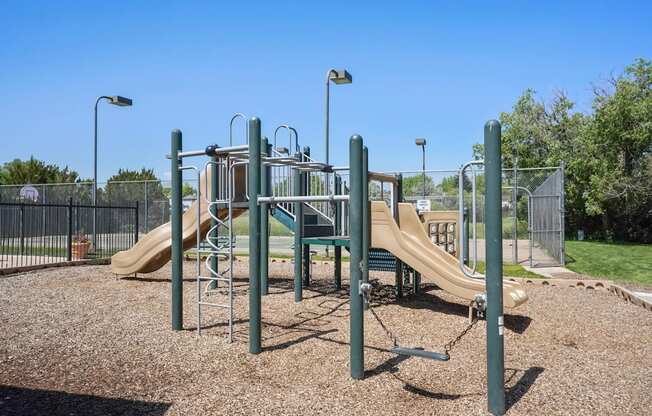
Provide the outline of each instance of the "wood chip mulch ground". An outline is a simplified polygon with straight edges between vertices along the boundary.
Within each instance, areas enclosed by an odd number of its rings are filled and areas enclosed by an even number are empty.
[[[0,278],[0,415],[310,415],[314,414],[399,415],[486,415],[485,324],[481,321],[452,351],[449,363],[395,356],[386,351],[392,344],[370,313],[365,314],[366,380],[354,381],[349,378],[348,286],[338,293],[332,289],[330,265],[314,265],[314,285],[304,291],[305,301],[294,304],[290,262],[271,263],[271,294],[263,298],[263,353],[254,357],[248,353],[247,296],[246,263],[237,263],[235,343],[226,343],[226,312],[207,309],[201,338],[196,333],[196,289],[192,262],[185,263],[184,302],[184,331],[172,332],[169,318],[170,266],[143,277],[115,280],[107,265],[60,268]],[[531,301],[505,315],[506,391],[509,415],[643,415],[652,413],[652,313],[603,291],[537,286],[527,286]],[[467,325],[467,308],[463,302],[434,287],[423,287],[423,292],[396,302],[391,289],[393,274],[372,273],[372,279],[378,279],[381,287],[375,294],[376,311],[404,344],[439,351]],[[225,300],[224,295],[214,295],[211,300]]]

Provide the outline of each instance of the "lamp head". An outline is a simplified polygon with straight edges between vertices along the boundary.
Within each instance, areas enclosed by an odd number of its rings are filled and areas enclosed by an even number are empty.
[[[132,106],[133,102],[132,99],[120,96],[113,96],[109,97],[109,103],[118,106]]]
[[[426,144],[426,139],[422,138],[418,138],[415,140],[415,144],[418,146],[425,146]]]
[[[334,68],[329,74],[329,80],[335,83],[336,84],[348,84],[352,83],[352,77],[350,73],[344,69],[339,69],[335,70]]]

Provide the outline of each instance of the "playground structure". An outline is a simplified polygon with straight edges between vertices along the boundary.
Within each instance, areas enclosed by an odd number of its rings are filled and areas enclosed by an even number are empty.
[[[485,149],[486,191],[485,206],[487,277],[476,275],[447,252],[432,243],[412,206],[401,202],[401,178],[368,172],[368,151],[359,135],[350,139],[350,162],[348,167],[336,167],[310,159],[308,147],[299,152],[297,131],[284,125],[290,132],[290,149],[278,149],[261,136],[260,119],[248,119],[247,144],[237,145],[232,144],[232,125],[238,114],[231,120],[229,147],[210,146],[198,151],[182,151],[182,134],[177,129],[172,132],[171,160],[172,174],[171,223],[160,226],[144,237],[132,249],[114,256],[112,267],[116,274],[146,273],[157,269],[172,259],[172,329],[182,330],[182,258],[184,249],[196,245],[198,332],[201,332],[201,309],[206,306],[227,309],[229,316],[229,338],[233,332],[232,268],[233,264],[232,219],[244,211],[249,210],[249,351],[253,354],[261,353],[261,296],[267,293],[268,236],[267,231],[268,212],[293,227],[295,234],[295,268],[294,285],[295,301],[302,301],[302,287],[310,285],[309,246],[318,244],[335,246],[334,286],[341,289],[341,247],[350,250],[350,375],[356,380],[364,377],[364,339],[363,312],[368,309],[376,316],[369,304],[372,287],[368,280],[368,270],[374,266],[369,251],[390,253],[393,258],[397,296],[401,296],[405,265],[412,269],[412,280],[416,290],[422,277],[470,303],[470,313],[474,307],[487,318],[487,351],[490,412],[504,414],[503,306],[517,307],[528,299],[520,285],[502,280],[500,126],[495,120],[485,125]],[[181,194],[182,174],[183,170],[195,170],[199,186],[196,203],[184,215]],[[371,179],[393,183],[390,207],[383,202],[369,202],[368,184]],[[444,354],[399,346],[394,338],[394,353],[448,361],[448,349]],[[227,283],[229,300],[225,305],[205,301],[204,297],[222,283]],[[333,180],[333,187],[321,186],[317,193],[311,190],[311,175],[320,175],[327,181]],[[200,156],[211,158],[203,167],[183,165],[183,159]],[[340,171],[349,171],[349,193],[336,173]],[[200,275],[203,255],[209,276]],[[218,268],[218,257],[228,262],[221,272]],[[294,155],[290,156],[293,133],[295,138]],[[456,224],[464,222],[461,214]]]

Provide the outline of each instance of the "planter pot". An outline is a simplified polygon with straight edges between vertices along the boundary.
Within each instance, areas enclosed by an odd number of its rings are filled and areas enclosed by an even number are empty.
[[[91,243],[90,242],[80,243],[73,242],[72,245],[72,258],[75,259],[83,259],[87,257],[90,247]]]

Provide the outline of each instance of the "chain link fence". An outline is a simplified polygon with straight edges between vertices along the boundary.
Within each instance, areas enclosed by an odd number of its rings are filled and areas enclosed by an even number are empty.
[[[564,265],[564,198],[563,167],[504,169],[503,174],[502,212],[503,218],[503,257],[506,262],[519,263],[536,267],[559,265]],[[385,172],[391,174],[403,174],[403,201],[415,203],[420,200],[429,200],[432,211],[459,211],[459,170],[427,170],[425,171],[409,171]],[[484,171],[482,166],[476,166],[466,171],[463,180],[463,192],[464,206],[471,209],[475,176],[476,234],[478,241],[478,259],[484,260],[484,202],[485,198]],[[373,199],[387,199],[389,195],[386,189],[382,189],[377,185],[369,191]],[[471,225],[471,239],[473,236],[473,226]],[[475,245],[471,244],[471,255]]]
[[[502,202],[503,224],[503,253],[505,261],[535,266],[564,265],[564,196],[563,167],[533,168],[505,169],[503,173],[503,193]],[[153,180],[149,181],[119,181],[98,184],[98,205],[115,206],[139,206],[139,232],[145,233],[170,220],[170,181]],[[458,211],[459,170],[414,171],[385,172],[389,174],[403,174],[403,201],[415,203],[419,200],[429,200],[433,211]],[[71,197],[74,204],[92,204],[92,181],[78,183],[21,185],[0,185],[0,202],[23,202],[27,196],[31,201],[43,204],[69,204]],[[473,171],[467,171],[463,179],[464,205],[471,208],[474,177],[476,190],[476,234],[478,241],[478,258],[482,260],[484,256],[484,173],[482,167],[476,166]],[[391,184],[372,182],[369,188],[371,200],[386,200],[389,204]],[[197,180],[185,180],[184,185],[184,208],[189,207],[196,198]],[[348,187],[348,174],[342,171],[343,193]],[[25,192],[24,187],[33,187],[37,192]],[[346,232],[347,225],[342,224]],[[471,249],[473,255],[473,243]]]
[[[146,233],[160,225],[170,221],[170,196],[171,182],[162,180],[149,180],[147,181],[117,181],[98,183],[97,204],[105,206],[138,206],[139,218],[138,224],[140,233]],[[85,205],[92,205],[93,182],[80,182],[78,183],[39,184],[11,185],[0,185],[0,202],[12,203],[29,202],[43,204],[67,204],[72,200],[72,204]],[[184,184],[184,208],[189,207],[196,198],[197,180],[186,180]]]

